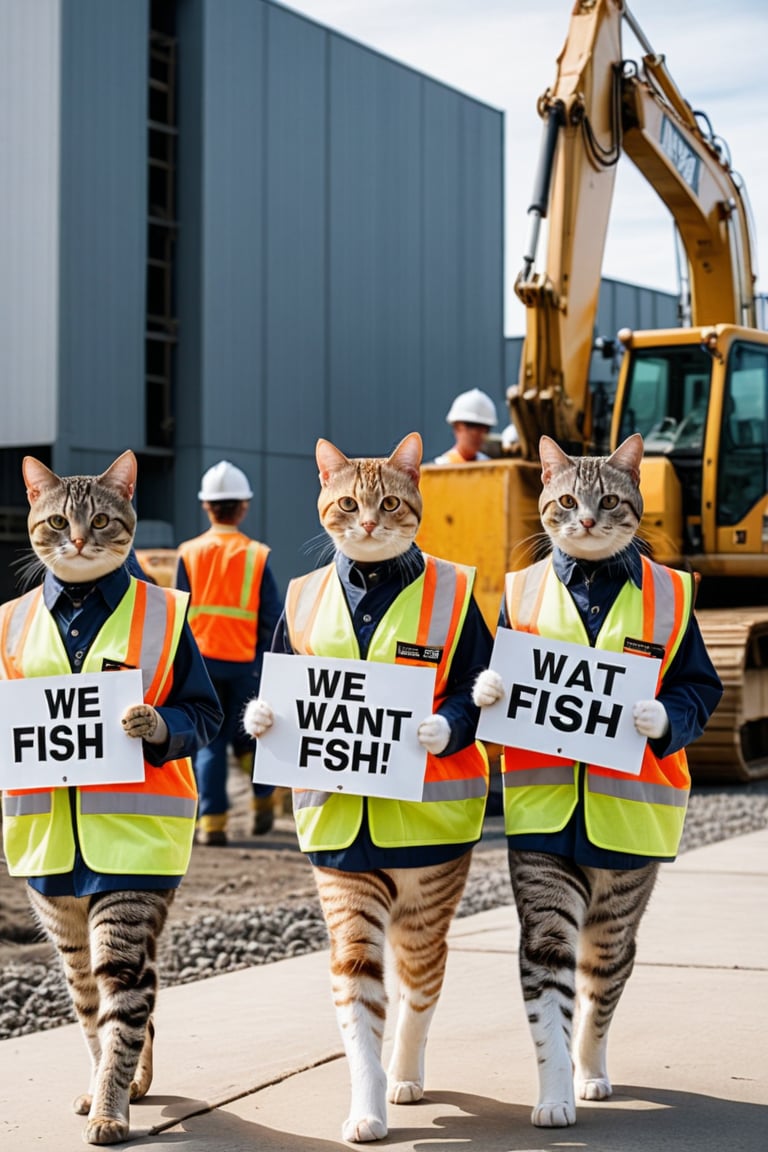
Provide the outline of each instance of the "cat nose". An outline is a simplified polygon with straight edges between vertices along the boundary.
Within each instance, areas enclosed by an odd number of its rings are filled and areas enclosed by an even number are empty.
[[[580,521],[585,528],[589,529],[595,526],[596,521],[592,518],[585,518]]]
[[[85,544],[85,539],[81,538],[76,538],[71,541],[76,548],[79,554],[81,552]]]
[[[365,531],[368,535],[372,534],[372,533],[376,526],[376,521],[366,521],[362,522],[362,526]]]

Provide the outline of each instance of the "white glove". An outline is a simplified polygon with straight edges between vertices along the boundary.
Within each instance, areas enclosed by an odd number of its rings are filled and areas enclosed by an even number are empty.
[[[475,705],[480,708],[491,706],[503,698],[505,690],[501,676],[494,670],[488,669],[481,672],[476,679],[472,692],[472,698]]]
[[[253,698],[247,704],[243,718],[243,727],[248,734],[255,738],[261,737],[274,723],[274,713],[272,707],[265,701],[259,698]]]
[[[148,704],[130,706],[124,713],[121,719],[122,726],[127,735],[133,738],[141,738],[152,744],[163,744],[168,736],[167,724],[157,710]]]
[[[449,742],[451,734],[450,725],[444,717],[438,714],[433,714],[421,722],[417,731],[417,736],[420,743],[428,752],[437,755],[445,749]]]
[[[644,700],[636,703],[633,708],[633,718],[636,731],[647,738],[661,738],[669,731],[669,720],[664,706],[657,700]]]

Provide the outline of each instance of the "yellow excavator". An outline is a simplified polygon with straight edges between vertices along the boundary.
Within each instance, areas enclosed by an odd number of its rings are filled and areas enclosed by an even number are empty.
[[[723,701],[688,756],[695,781],[747,781],[768,775],[768,607],[768,546],[768,333],[757,328],[753,241],[745,186],[732,168],[726,144],[713,133],[707,117],[689,106],[623,0],[576,0],[554,83],[538,101],[544,125],[541,157],[531,208],[529,245],[514,289],[526,307],[526,328],[518,384],[509,391],[510,414],[519,435],[520,457],[459,465],[426,466],[422,478],[425,512],[418,542],[426,551],[478,566],[477,599],[490,626],[495,627],[506,572],[529,564],[542,540],[537,505],[541,489],[538,439],[546,433],[573,456],[595,451],[589,372],[605,242],[617,163],[622,154],[630,158],[670,210],[684,252],[689,303],[682,328],[618,333],[623,353],[612,412],[610,450],[635,431],[643,435],[646,453],[640,477],[645,509],[640,532],[655,560],[700,573],[696,616],[725,688]],[[644,54],[639,64],[623,58],[621,34],[628,25]],[[541,270],[536,267],[540,224],[548,219],[547,257]]]

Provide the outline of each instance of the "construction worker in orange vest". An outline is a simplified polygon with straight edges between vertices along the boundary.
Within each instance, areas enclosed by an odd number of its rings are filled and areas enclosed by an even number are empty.
[[[228,750],[231,746],[241,768],[252,778],[255,743],[242,727],[242,715],[247,701],[258,692],[264,650],[268,650],[283,604],[268,562],[269,548],[239,531],[253,493],[245,473],[225,459],[205,471],[198,496],[211,524],[205,533],[179,545],[175,587],[190,591],[189,622],[226,717],[218,737],[193,759],[199,794],[197,842],[211,846],[226,845],[229,802],[227,790]],[[274,818],[273,786],[253,784],[253,834],[262,835],[271,829]]]
[[[455,440],[454,446],[436,458],[434,464],[460,464],[488,460],[489,456],[481,450],[490,431],[497,423],[496,407],[492,399],[482,390],[475,388],[457,395],[446,416],[446,421],[453,429]]]

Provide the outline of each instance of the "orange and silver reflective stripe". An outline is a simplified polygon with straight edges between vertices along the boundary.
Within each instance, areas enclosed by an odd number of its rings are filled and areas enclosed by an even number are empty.
[[[309,789],[294,789],[293,794],[293,803],[295,808],[321,807],[334,793],[324,791]]]
[[[512,627],[517,630],[529,630],[536,626],[545,590],[551,559],[547,558],[523,570],[508,574],[506,585],[506,600],[507,616]]]
[[[286,606],[286,619],[288,623],[291,643],[295,652],[313,655],[309,640],[316,616],[319,610],[325,589],[335,570],[333,564],[292,581],[289,585]]]
[[[590,793],[641,802],[648,804],[663,805],[673,807],[686,807],[688,800],[688,790],[633,779],[600,777],[590,775],[588,779],[588,789]]]
[[[128,814],[146,816],[193,818],[196,812],[197,798],[138,792],[134,793],[96,792],[80,792],[80,810],[82,815],[105,815]]]
[[[26,594],[16,602],[12,612],[5,615],[2,639],[2,656],[5,673],[8,679],[22,678],[23,674],[15,665],[15,658],[18,652],[23,650],[23,645],[35,614],[43,595],[42,586]]]
[[[531,787],[567,784],[571,786],[574,782],[574,763],[562,766],[542,767],[528,770],[524,769],[514,769],[506,771],[503,775],[503,780],[505,787]]]
[[[425,782],[422,795],[422,801],[439,802],[458,801],[475,798],[485,798],[487,790],[487,782],[485,776],[475,776],[473,777]]]
[[[17,793],[13,794],[6,792],[3,798],[3,812],[8,817],[46,814],[51,811],[52,803],[52,791]]]

